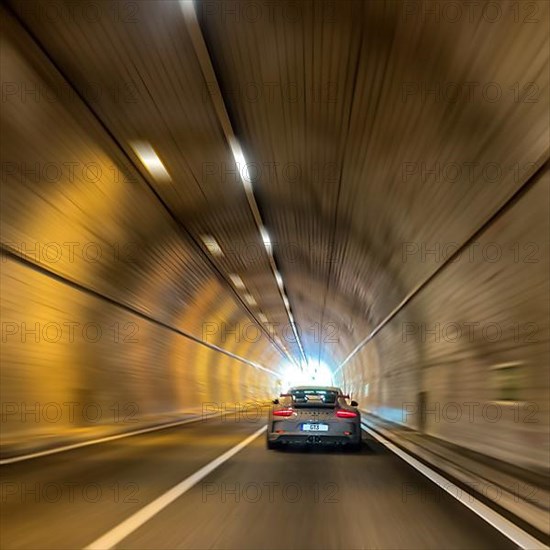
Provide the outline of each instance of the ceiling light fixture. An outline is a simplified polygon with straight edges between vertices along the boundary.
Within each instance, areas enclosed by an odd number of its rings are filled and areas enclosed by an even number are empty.
[[[223,256],[223,251],[214,237],[210,235],[201,235],[200,237],[206,247],[210,253],[214,256]]]
[[[239,144],[235,139],[230,139],[230,145],[234,159],[242,181],[244,186],[247,191],[252,191],[252,183],[248,167],[241,148]]]
[[[183,11],[185,15],[189,15],[194,12],[194,1],[192,0],[180,0],[180,4]]]
[[[268,233],[264,226],[260,227],[260,231],[263,242],[264,245],[267,251],[271,254],[272,252],[272,243]]]
[[[234,286],[238,289],[245,289],[245,285],[243,281],[239,275],[235,274],[229,274],[229,277]]]
[[[251,306],[256,306],[257,304],[256,300],[255,299],[251,294],[248,293],[244,295],[244,297],[245,301]]]
[[[153,148],[149,143],[141,141],[131,142],[132,148],[142,163],[152,176],[159,180],[168,181],[172,180],[170,176],[162,162]]]

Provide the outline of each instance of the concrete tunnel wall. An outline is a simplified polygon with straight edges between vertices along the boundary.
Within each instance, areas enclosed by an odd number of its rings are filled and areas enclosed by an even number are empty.
[[[503,461],[541,472],[547,472],[549,456],[549,388],[550,370],[548,305],[550,297],[548,281],[549,265],[548,255],[550,228],[548,213],[550,173],[547,167],[526,193],[484,231],[440,272],[370,341],[338,373],[338,380],[373,414]],[[450,247],[446,253],[434,246],[424,259],[438,268],[456,247]],[[404,257],[404,261],[421,261],[421,254]]]

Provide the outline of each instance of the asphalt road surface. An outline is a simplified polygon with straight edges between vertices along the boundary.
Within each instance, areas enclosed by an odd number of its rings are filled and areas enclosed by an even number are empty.
[[[229,419],[216,418],[91,446],[0,467],[2,494],[0,535],[2,549],[84,548],[96,542],[98,547],[136,548],[241,549],[339,549],[343,548],[436,549],[515,548],[514,544],[464,506],[365,433],[363,451],[311,450],[267,451],[264,432],[217,467],[190,480],[185,491],[182,482],[259,430],[266,420]],[[167,492],[179,485],[180,497]]]

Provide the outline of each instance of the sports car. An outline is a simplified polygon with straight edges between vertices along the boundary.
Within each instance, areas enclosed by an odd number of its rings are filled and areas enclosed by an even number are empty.
[[[361,421],[357,401],[352,401],[348,404],[349,397],[336,387],[299,386],[292,388],[273,401],[273,407],[270,411],[268,419],[267,440],[267,449],[273,449],[293,445],[327,445],[344,446],[349,449],[358,450],[361,446]]]

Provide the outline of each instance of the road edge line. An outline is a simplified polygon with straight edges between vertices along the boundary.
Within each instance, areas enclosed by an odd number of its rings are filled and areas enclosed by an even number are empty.
[[[522,529],[506,518],[479,500],[471,493],[461,488],[460,495],[451,491],[450,486],[457,487],[454,483],[400,448],[380,434],[362,422],[362,428],[379,442],[457,500],[512,541],[525,550],[532,550],[547,549],[548,546]]]
[[[44,450],[22,455],[0,459],[0,466],[16,463],[41,457],[72,450],[84,447],[103,443],[133,436],[187,424],[203,420],[220,416],[227,413],[216,413],[208,415],[198,415],[194,417],[172,422],[148,427],[132,431],[112,435],[97,439],[89,440]]]
[[[120,523],[90,544],[83,550],[109,550],[152,518],[193,487],[200,481],[255,440],[266,430],[267,426],[262,427],[239,443],[192,474]]]

